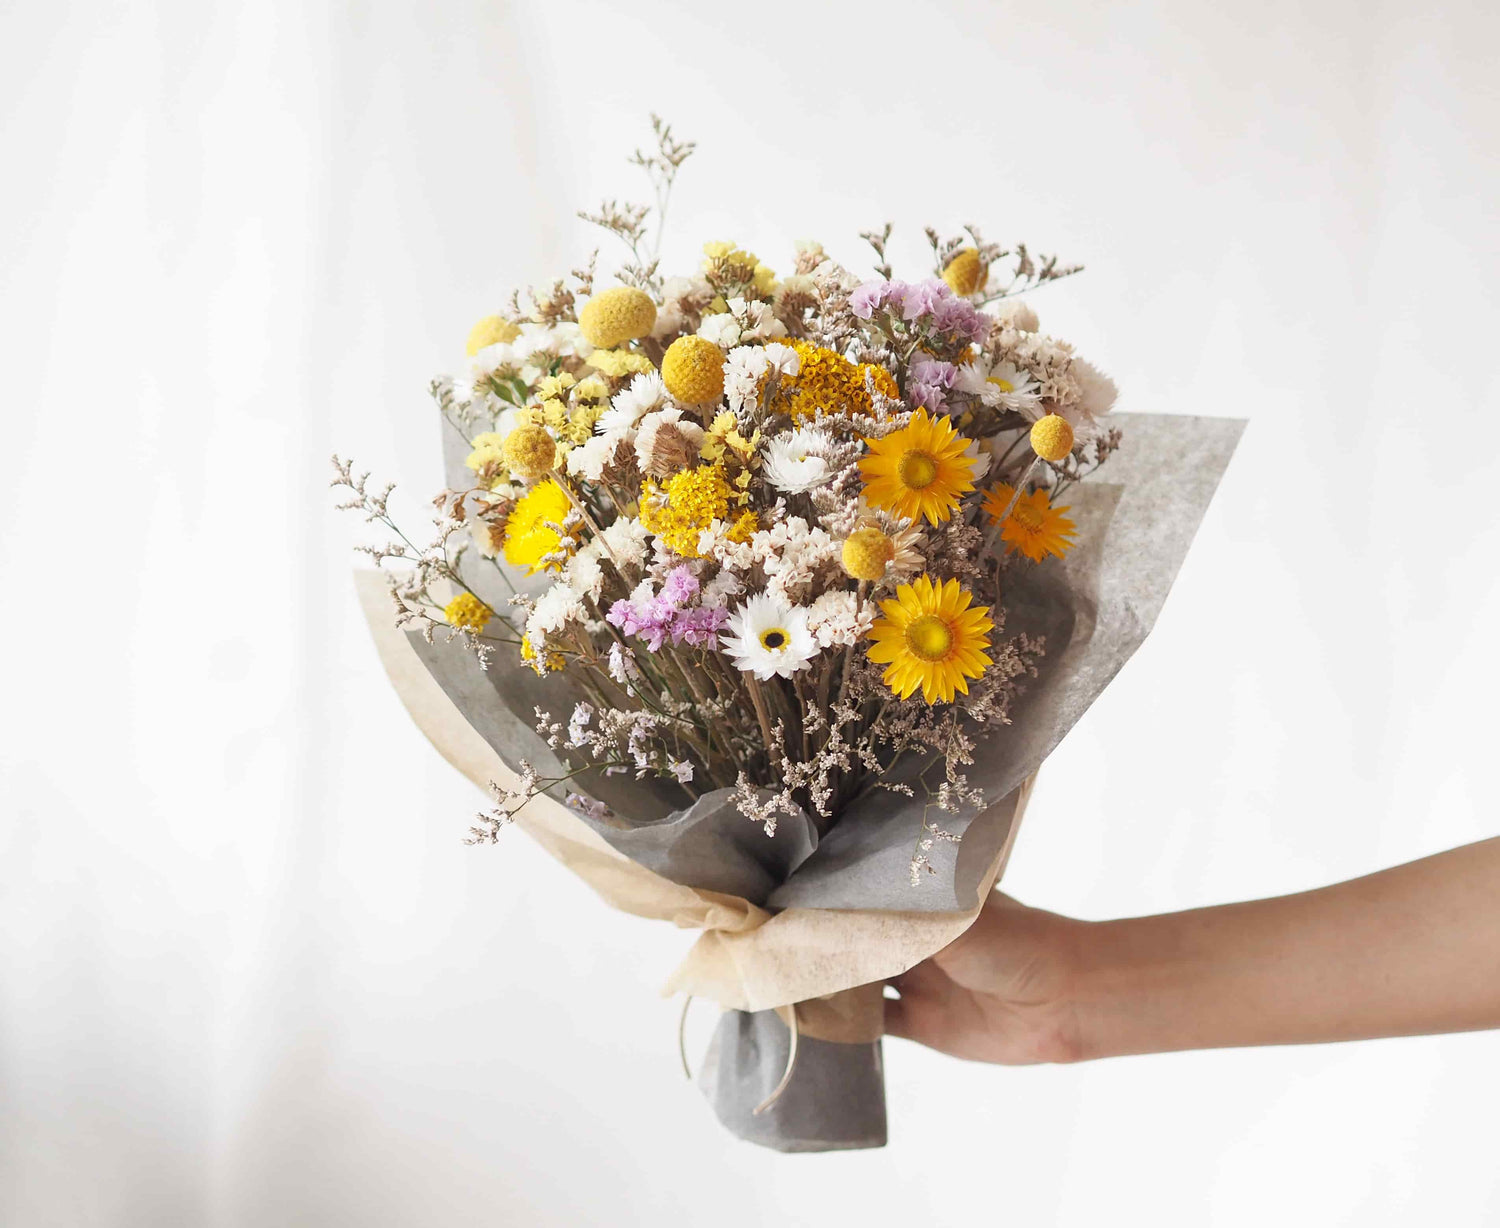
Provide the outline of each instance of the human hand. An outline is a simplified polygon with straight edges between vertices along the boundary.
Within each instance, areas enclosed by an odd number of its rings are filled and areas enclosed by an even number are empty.
[[[886,1001],[885,1028],[888,1034],[907,1038],[957,1057],[1010,1065],[1070,1062],[1085,1056],[1073,994],[1080,961],[1080,944],[1089,924],[1026,905],[995,891],[969,930],[953,943],[892,981],[901,998]]]

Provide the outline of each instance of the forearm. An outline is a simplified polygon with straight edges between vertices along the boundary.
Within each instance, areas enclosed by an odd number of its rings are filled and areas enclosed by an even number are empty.
[[[1500,1027],[1500,839],[1493,839],[1341,884],[1293,896],[1084,926],[1079,936],[1074,1002],[1082,1057],[1203,1048],[1319,1042]]]

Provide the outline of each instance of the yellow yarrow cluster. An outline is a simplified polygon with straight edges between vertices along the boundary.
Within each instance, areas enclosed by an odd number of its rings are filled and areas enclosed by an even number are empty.
[[[654,369],[652,362],[645,355],[625,350],[595,349],[585,362],[611,379],[620,379],[626,376],[650,371]]]
[[[722,395],[724,386],[724,355],[717,345],[703,338],[690,335],[676,339],[667,350],[662,361],[662,377],[668,391],[678,400],[686,404],[701,404],[716,400]]]
[[[647,293],[635,287],[617,286],[602,291],[588,300],[578,314],[579,329],[590,344],[600,348],[610,348],[647,335],[652,331],[656,320],[656,305]]]
[[[482,600],[468,592],[463,592],[451,600],[444,608],[444,619],[454,627],[477,633],[483,630],[494,613]]]
[[[648,480],[640,505],[640,520],[643,526],[663,540],[673,551],[685,557],[701,557],[698,545],[700,534],[716,521],[729,521],[732,507],[743,504],[744,496],[736,491],[727,479],[721,465],[705,464],[675,474],[661,485]],[[736,518],[728,536],[735,542],[745,542],[759,527],[754,511],[744,511]]]
[[[786,342],[799,355],[799,370],[796,376],[782,378],[777,397],[777,408],[783,408],[794,418],[812,417],[819,408],[832,414],[873,414],[872,398],[866,387],[866,375],[870,376],[876,389],[888,397],[897,398],[898,390],[893,377],[884,368],[874,364],[856,364],[831,349],[815,346],[803,340],[794,339]]]
[[[470,358],[489,345],[514,341],[520,334],[519,327],[499,315],[485,317],[475,324],[469,333],[466,344],[466,353]]]
[[[963,248],[954,254],[942,271],[942,279],[957,295],[968,296],[981,290],[987,278],[988,269],[975,248]]]

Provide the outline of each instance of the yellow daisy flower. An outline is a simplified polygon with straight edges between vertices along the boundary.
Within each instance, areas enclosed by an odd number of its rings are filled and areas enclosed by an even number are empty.
[[[1069,510],[1067,506],[1053,507],[1046,492],[1041,489],[1021,495],[1007,517],[1000,535],[1010,553],[1018,550],[1028,559],[1038,562],[1050,555],[1061,557],[1074,543],[1076,532],[1074,521],[1062,514]],[[1000,483],[987,493],[983,502],[991,523],[996,524],[1015,492],[1009,484]]]
[[[933,526],[949,518],[964,495],[975,489],[971,474],[976,458],[963,455],[971,442],[956,432],[946,417],[932,418],[924,408],[916,413],[907,426],[881,439],[865,439],[871,453],[859,461],[865,487],[865,497],[871,505],[911,518],[925,517]]]
[[[988,607],[971,607],[972,595],[952,579],[940,584],[924,573],[911,583],[898,586],[895,599],[879,602],[883,617],[876,621],[868,634],[875,642],[867,651],[871,662],[888,665],[881,680],[901,699],[909,697],[920,685],[925,703],[952,702],[956,692],[968,694],[967,679],[980,677],[992,661],[985,651],[991,644],[987,633],[995,626],[988,616]]]
[[[562,546],[562,536],[548,524],[561,524],[570,512],[572,505],[567,495],[555,480],[550,479],[535,486],[515,505],[506,522],[504,553],[506,561],[514,566],[526,566],[528,576],[540,570],[560,570],[562,564],[558,561],[540,562],[548,555],[557,552]]]

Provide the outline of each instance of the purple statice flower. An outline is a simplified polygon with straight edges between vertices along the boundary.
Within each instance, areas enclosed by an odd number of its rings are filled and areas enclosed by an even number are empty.
[[[685,642],[696,647],[710,646],[716,642],[718,634],[729,620],[730,612],[727,606],[714,606],[680,611],[674,619],[670,630],[674,644]]]
[[[950,289],[947,296],[934,304],[933,313],[933,326],[936,331],[976,343],[982,342],[988,333],[992,321],[967,299],[953,294]]]
[[[729,617],[726,607],[686,608],[698,595],[700,584],[687,565],[679,565],[668,572],[657,595],[636,600],[626,598],[615,601],[606,613],[606,620],[627,635],[641,637],[652,652],[658,652],[669,639],[675,645],[685,641],[696,646],[710,644]]]
[[[868,320],[878,310],[888,302],[891,288],[895,283],[885,280],[876,280],[860,284],[851,292],[849,302],[851,311],[859,318]]]
[[[914,321],[925,315],[933,314],[944,300],[952,297],[952,290],[941,280],[933,279],[908,286],[902,300],[902,317],[909,322]]]
[[[695,597],[699,590],[699,582],[686,564],[674,567],[668,574],[662,586],[657,600],[669,601],[675,609],[685,605]]]
[[[934,360],[920,360],[912,365],[907,390],[908,398],[916,405],[935,412],[946,408],[946,391],[952,387],[956,374],[956,368],[950,363]]]

